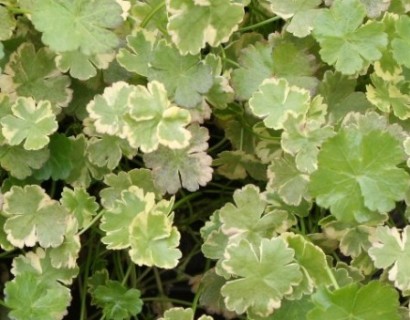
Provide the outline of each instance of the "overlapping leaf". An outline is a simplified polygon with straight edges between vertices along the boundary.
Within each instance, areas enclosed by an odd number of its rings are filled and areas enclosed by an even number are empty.
[[[361,24],[366,15],[366,10],[362,3],[358,0],[335,0],[330,9],[322,9],[322,12],[315,18],[313,34],[321,46],[320,55],[324,62],[335,66],[336,70],[344,74],[350,75],[358,73],[367,67],[371,63],[381,58],[383,49],[387,46],[387,36],[383,31],[383,26],[379,23],[370,21],[363,25]]]
[[[212,162],[212,158],[205,153],[208,146],[207,141],[209,137],[207,129],[198,125],[194,124],[187,128],[191,134],[191,138],[188,146],[182,149],[172,149],[160,146],[156,151],[143,155],[145,165],[153,170],[153,176],[157,185],[163,190],[171,194],[176,193],[182,187],[192,191],[198,190],[199,186],[204,186],[211,180],[213,171],[211,167]]]
[[[4,202],[3,211],[7,219],[4,228],[7,234],[8,240],[14,245],[21,248],[25,245],[28,246],[34,246],[37,242],[43,247],[56,247],[62,243],[67,221],[67,212],[57,201],[50,199],[41,187],[34,185],[28,185],[23,188],[14,186],[4,196]]]
[[[332,213],[341,221],[362,223],[381,218],[378,214],[383,214],[394,208],[395,202],[403,199],[410,182],[408,174],[402,169],[397,168],[398,164],[403,161],[403,151],[399,141],[390,134],[379,129],[368,130],[351,127],[342,130],[324,143],[318,157],[319,161],[318,170],[311,175],[311,181],[309,187],[311,194],[316,197],[316,201],[319,205],[330,209]]]
[[[194,313],[192,309],[186,309],[174,307],[168,310],[164,313],[163,317],[162,317],[157,320],[194,320]],[[209,316],[203,315],[197,319],[200,320],[213,320],[213,318]]]
[[[43,1],[22,1],[23,8],[27,9],[31,15],[31,19],[36,29],[42,33],[42,41],[52,49],[57,52],[73,51],[79,49],[86,55],[102,53],[105,53],[115,48],[119,45],[119,40],[116,34],[112,30],[120,25],[123,21],[122,17],[123,11],[119,3],[114,0],[95,0],[91,1],[83,0],[77,0],[69,2],[58,0],[45,0]]]
[[[214,47],[219,45],[220,43],[228,41],[231,34],[238,28],[238,24],[242,21],[244,13],[243,5],[237,2],[229,0],[209,0],[205,1],[183,0],[167,0],[166,2],[169,15],[169,20],[167,28],[174,42],[182,54],[197,54],[207,43]],[[185,28],[188,23],[192,28]]]

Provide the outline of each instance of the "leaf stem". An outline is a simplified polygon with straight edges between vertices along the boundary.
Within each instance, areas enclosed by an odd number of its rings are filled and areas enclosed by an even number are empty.
[[[235,32],[242,32],[252,30],[256,28],[257,28],[261,27],[270,23],[281,19],[281,17],[277,16],[270,18],[261,22],[248,26],[239,29]]]
[[[193,306],[192,305],[191,303],[186,301],[173,298],[163,297],[150,297],[146,298],[142,298],[142,300],[145,302],[153,302],[157,301],[164,302],[170,302],[178,304],[189,307]]]
[[[162,9],[165,5],[165,1],[162,2],[154,8],[151,11],[144,19],[141,23],[140,26],[141,28],[145,28],[146,26],[155,14]]]
[[[77,233],[78,236],[80,236],[86,232],[89,228],[91,228],[92,225],[101,218],[104,212],[102,209],[87,226]]]
[[[334,275],[332,271],[329,267],[330,266],[326,265],[326,271],[332,283],[336,290],[340,288]]]

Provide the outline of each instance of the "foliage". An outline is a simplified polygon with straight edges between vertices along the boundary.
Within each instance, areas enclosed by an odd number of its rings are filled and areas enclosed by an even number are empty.
[[[0,303],[11,320],[116,319],[203,320],[221,319],[260,320],[295,319],[409,319],[410,207],[410,9],[409,0],[71,0],[0,0],[0,252],[3,294]]]

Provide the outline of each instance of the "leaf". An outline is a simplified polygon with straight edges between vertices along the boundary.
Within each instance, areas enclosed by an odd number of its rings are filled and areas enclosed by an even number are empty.
[[[401,233],[395,228],[390,228],[386,226],[379,226],[376,231],[375,235],[371,238],[372,246],[368,251],[368,252],[376,267],[386,269],[391,267],[388,273],[389,280],[393,281],[395,286],[402,291],[408,291],[410,288],[410,275],[408,265],[409,253],[408,237],[410,234],[410,227],[406,226]]]
[[[267,316],[280,307],[282,299],[284,295],[292,292],[292,287],[296,285],[301,281],[302,277],[299,267],[294,261],[294,253],[293,249],[288,248],[284,241],[279,238],[262,239],[259,247],[253,247],[248,241],[243,240],[237,244],[233,244],[227,247],[226,259],[223,263],[223,268],[228,272],[237,276],[238,278],[227,282],[222,288],[221,292],[224,297],[227,308],[240,314],[248,310],[259,316]]]
[[[77,266],[76,261],[78,257],[81,248],[80,237],[77,233],[78,231],[78,223],[76,219],[72,217],[68,219],[66,226],[66,231],[63,243],[57,247],[48,249],[48,253],[51,261],[51,265],[56,268],[60,268],[65,267],[71,269],[75,268]]]
[[[317,156],[319,152],[319,149],[323,142],[334,135],[333,128],[315,119],[310,119],[301,115],[296,117],[291,114],[283,124],[284,130],[281,136],[281,146],[284,151],[294,156],[297,169],[302,172],[311,173],[317,169]]]
[[[307,320],[322,320],[331,318],[337,320],[352,318],[359,320],[399,320],[400,318],[397,310],[399,305],[397,292],[389,286],[376,281],[372,281],[366,285],[361,287],[356,283],[349,285],[330,293],[327,289],[323,289],[314,294],[312,299],[316,307],[307,314]]]
[[[182,54],[195,54],[199,53],[201,49],[205,47],[206,43],[213,47],[217,46],[221,43],[228,41],[232,33],[238,28],[238,24],[242,21],[244,14],[244,10],[243,5],[227,0],[209,0],[205,1],[183,0],[166,0],[169,21],[167,27],[172,39]],[[185,28],[188,24],[192,28]]]
[[[40,169],[49,158],[50,154],[48,149],[34,150],[27,150],[20,146],[16,146],[2,145],[0,148],[0,163],[2,167],[6,170],[10,172],[10,175],[19,179],[24,179],[31,175],[34,169]]]
[[[175,307],[165,311],[163,317],[162,317],[157,320],[194,320],[194,311],[190,308],[184,309],[179,307]],[[213,318],[209,316],[203,315],[197,319],[200,320],[213,320]]]
[[[130,226],[130,236],[129,240],[131,247],[129,253],[132,261],[138,265],[155,266],[167,269],[172,269],[178,264],[178,260],[182,255],[181,251],[176,247],[179,245],[180,235],[176,227],[172,225],[174,213],[171,213],[173,203],[162,199],[155,207],[150,210],[146,210],[137,215]]]
[[[371,245],[369,238],[374,233],[374,229],[363,225],[358,226],[350,229],[345,233],[341,239],[339,247],[342,253],[346,256],[350,256],[355,257],[359,256],[363,252],[367,252]]]
[[[277,15],[286,20],[292,18],[291,22],[286,29],[287,31],[292,33],[298,37],[304,37],[310,34],[313,28],[313,23],[319,11],[320,10],[315,10],[322,2],[322,0],[296,0],[290,1],[270,0],[271,5],[270,6],[272,11]]]
[[[191,135],[189,131],[184,128],[190,121],[190,115],[188,111],[171,104],[167,97],[167,93],[162,83],[156,81],[148,83],[148,88],[138,85],[130,97],[130,103],[133,107],[127,119],[127,138],[131,146],[135,148],[139,147],[145,154],[156,150],[160,144],[168,147],[172,149],[180,149],[188,146]]]
[[[402,14],[396,22],[396,33],[399,36],[392,40],[391,45],[393,52],[393,57],[398,63],[407,67],[410,67],[410,59],[406,53],[410,48],[410,42],[408,36],[410,29],[410,18]]]
[[[62,134],[56,133],[50,136],[50,141],[47,147],[50,153],[50,155],[46,162],[34,173],[35,178],[40,180],[44,180],[53,179],[54,181],[59,180],[63,180],[68,178],[74,166],[72,159],[73,147],[72,140],[68,138]]]
[[[23,147],[27,150],[39,150],[46,146],[49,142],[49,137],[47,137],[57,130],[58,126],[55,116],[48,101],[40,101],[37,105],[32,98],[22,98],[17,99],[16,103],[11,106],[13,115],[7,115],[0,120],[2,126],[2,133],[10,145],[17,145],[24,141]]]
[[[155,48],[152,59],[149,63],[148,78],[151,81],[159,81],[163,83],[169,95],[173,97],[175,103],[183,107],[189,108],[193,108],[202,102],[202,96],[210,90],[213,84],[213,80],[211,68],[201,61],[200,55],[188,55],[182,56],[179,51],[164,40],[160,40]]]
[[[87,80],[93,77],[97,74],[97,70],[102,69],[107,69],[110,62],[116,57],[112,52],[101,54],[97,54],[90,56],[87,55],[78,50],[74,51],[63,52],[58,54],[55,60],[57,68],[61,71],[65,73],[69,71],[71,77],[81,80]]]
[[[110,280],[106,284],[97,286],[93,292],[92,297],[95,304],[103,309],[103,313],[107,319],[120,320],[125,319],[129,319],[130,316],[135,316],[141,312],[143,303],[140,297],[141,294],[139,290],[135,289],[128,289],[119,282]]]
[[[225,204],[219,211],[219,217],[221,224],[221,230],[228,238],[229,243],[238,243],[240,240],[245,239],[254,245],[258,245],[263,238],[270,238],[274,235],[277,228],[280,225],[277,220],[277,214],[265,211],[267,204],[260,193],[260,189],[253,185],[246,185],[246,186],[235,191],[233,196],[235,204],[229,203]]]
[[[290,114],[295,115],[305,114],[309,106],[310,98],[308,91],[294,86],[289,86],[288,82],[284,79],[268,79],[263,81],[258,90],[254,93],[249,101],[251,111],[257,116],[264,119],[264,123],[266,127],[278,130],[283,128],[283,124],[284,122]]]
[[[391,4],[391,0],[360,0],[361,2],[365,7],[367,15],[370,18],[376,18],[380,16],[381,14],[387,10]]]
[[[358,0],[335,0],[330,9],[322,9],[321,13],[317,16],[314,25],[313,35],[319,43],[321,47],[319,53],[324,62],[335,66],[336,70],[347,75],[352,75],[358,73],[367,67],[371,63],[381,58],[382,52],[387,47],[387,36],[383,31],[383,25],[376,22],[368,22],[362,26],[363,19],[366,17],[366,10],[362,3]]]
[[[217,173],[226,177],[231,180],[238,179],[245,179],[249,175],[254,178],[258,180],[266,180],[266,166],[259,161],[255,156],[251,154],[247,154],[239,150],[233,151],[224,151],[218,154],[218,158],[214,160],[213,165],[218,167],[217,169]]]
[[[75,0],[68,3],[60,0],[47,0],[39,2],[31,1],[27,8],[31,15],[31,20],[35,28],[42,33],[42,41],[52,49],[57,52],[73,51],[78,49],[83,53],[87,55],[102,53],[106,53],[115,48],[119,45],[119,39],[111,29],[118,27],[123,21],[121,16],[123,12],[121,7],[117,1],[113,0],[95,0],[91,1],[81,0]],[[25,1],[23,1],[23,10],[25,7]]]
[[[403,92],[403,89],[405,89],[406,85],[398,81],[385,83],[387,82],[385,80],[373,74],[371,75],[372,85],[367,85],[366,88],[367,89],[366,96],[368,100],[380,110],[384,112],[388,113],[392,110],[395,116],[402,120],[408,119],[410,116],[410,98],[407,93]]]
[[[296,206],[300,204],[307,195],[307,189],[309,181],[309,176],[299,171],[296,167],[294,159],[287,155],[275,159],[268,168],[267,174],[269,181],[267,187],[268,194],[275,192],[279,195],[282,201],[286,204]]]
[[[213,171],[211,167],[212,159],[206,152],[208,145],[207,141],[209,137],[208,131],[205,127],[201,127],[197,124],[193,124],[186,129],[191,133],[191,138],[188,146],[182,149],[172,149],[160,146],[157,150],[151,153],[144,154],[143,159],[146,166],[152,169],[154,179],[159,188],[165,192],[172,194],[176,193],[182,186],[190,191],[196,191],[201,186],[205,186],[212,178]]]
[[[96,95],[92,101],[86,107],[89,114],[90,118],[94,120],[94,125],[97,132],[103,134],[115,135],[121,138],[126,138],[128,129],[125,117],[129,113],[131,108],[129,104],[129,95],[135,90],[135,86],[133,86],[121,81],[122,82],[117,82],[105,89],[103,95]]]
[[[115,169],[119,164],[124,154],[127,158],[132,159],[137,153],[137,149],[132,148],[129,144],[127,140],[114,136],[106,135],[102,135],[100,138],[96,137],[92,137],[89,141],[88,148],[87,146],[88,157],[91,163],[92,163],[99,167],[106,167],[111,170]]]
[[[128,172],[120,171],[117,176],[113,173],[108,174],[104,178],[104,183],[109,186],[100,191],[101,203],[107,210],[115,206],[116,200],[121,198],[121,194],[123,190],[127,190],[130,186],[136,186],[143,190],[147,193],[154,193],[156,198],[160,198],[161,194],[154,183],[151,170],[142,168],[140,169],[134,169]]]
[[[78,223],[78,228],[83,228],[89,224],[99,208],[99,206],[94,196],[90,196],[87,191],[83,188],[79,187],[72,189],[64,187],[62,192],[60,201],[62,205],[69,213],[73,215]]]
[[[23,188],[14,186],[4,195],[4,202],[3,211],[7,219],[4,228],[7,234],[7,239],[15,246],[21,248],[25,245],[32,247],[38,242],[43,247],[56,247],[62,243],[66,225],[67,211],[56,201],[49,198],[42,188],[36,185],[28,185]]]
[[[70,285],[73,283],[73,279],[78,275],[79,269],[78,267],[72,268],[60,266],[59,268],[53,266],[49,248],[45,252],[43,248],[38,248],[34,251],[28,252],[24,255],[19,255],[18,257],[14,258],[11,271],[13,275],[17,277],[26,274],[32,274],[42,281],[41,282],[50,286],[53,286],[57,283],[62,283],[66,285]]]
[[[239,59],[239,68],[234,70],[232,74],[232,85],[235,91],[236,97],[241,100],[248,100],[265,79],[273,77],[286,79],[291,85],[295,85],[307,89],[311,89],[315,88],[317,84],[317,79],[312,76],[316,69],[314,56],[310,54],[304,47],[300,48],[290,41],[286,39],[279,38],[268,43],[262,42],[257,42],[246,47],[242,50]]]
[[[14,28],[15,28],[16,24],[16,19],[15,21],[13,14],[6,8],[8,7],[1,6],[0,9],[0,41],[8,40],[8,39],[12,37]]]
[[[154,194],[150,193],[146,193],[141,189],[135,186],[132,186],[121,192],[121,198],[117,200],[109,210],[105,210],[101,221],[100,228],[107,234],[100,240],[107,245],[107,249],[121,249],[128,248],[130,244],[131,225],[135,218],[146,210],[151,211],[155,203],[154,200]]]
[[[3,92],[23,97],[33,98],[37,101],[44,100],[48,100],[52,105],[53,109],[57,114],[56,106],[61,107],[67,106],[72,97],[72,90],[68,88],[70,84],[69,77],[62,75],[56,68],[54,60],[56,55],[47,48],[41,48],[36,52],[34,45],[26,42],[20,45],[12,54],[9,61],[5,67],[4,74],[0,76],[0,84]]]
[[[28,273],[19,276],[11,281],[7,282],[5,290],[5,303],[10,310],[9,316],[15,319],[34,319],[51,320],[62,319],[67,312],[66,310],[70,303],[71,298],[69,289],[57,283],[53,286],[49,286],[41,282],[39,278],[32,274]],[[24,305],[21,301],[25,301]]]
[[[311,175],[311,181],[309,187],[310,192],[320,206],[330,209],[332,213],[338,220],[351,223],[355,222],[364,223],[381,218],[379,214],[384,214],[395,207],[395,202],[403,199],[410,182],[407,173],[402,169],[397,168],[397,165],[403,161],[403,151],[399,141],[390,134],[379,129],[365,131],[356,127],[344,128],[324,143],[318,157],[318,170]]]

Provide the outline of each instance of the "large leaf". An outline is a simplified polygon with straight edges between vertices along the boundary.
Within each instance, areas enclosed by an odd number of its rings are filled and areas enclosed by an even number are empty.
[[[42,39],[44,43],[57,52],[72,51],[79,49],[87,55],[107,52],[117,47],[119,43],[119,39],[111,29],[118,27],[123,21],[122,16],[123,10],[117,1],[113,0],[76,0],[68,2],[60,0],[46,0],[42,1],[22,1],[23,7],[27,9],[31,15],[31,19],[36,29],[42,32]]]

